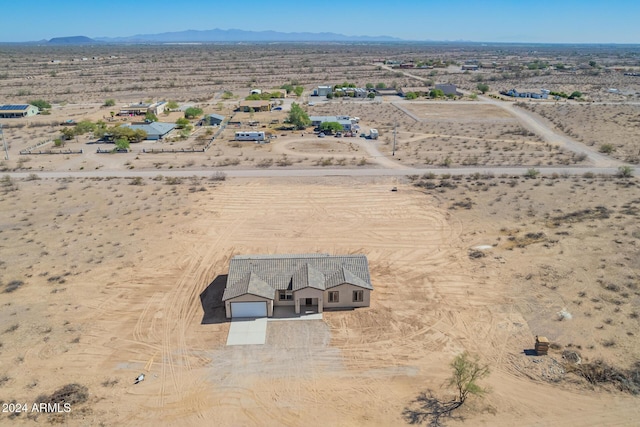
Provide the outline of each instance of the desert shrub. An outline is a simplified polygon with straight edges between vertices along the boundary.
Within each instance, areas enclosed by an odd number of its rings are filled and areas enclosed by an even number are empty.
[[[4,293],[9,293],[13,292],[22,286],[25,283],[21,280],[11,280],[5,287]]]
[[[608,143],[604,143],[606,144],[602,144],[599,149],[600,152],[606,154],[611,154],[614,150],[615,152],[615,148],[612,144]]]

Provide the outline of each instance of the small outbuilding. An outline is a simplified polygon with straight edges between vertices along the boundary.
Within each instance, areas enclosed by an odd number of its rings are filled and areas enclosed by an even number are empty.
[[[205,126],[206,125],[212,126],[219,125],[225,120],[225,116],[217,114],[210,114],[205,116],[203,120]]]

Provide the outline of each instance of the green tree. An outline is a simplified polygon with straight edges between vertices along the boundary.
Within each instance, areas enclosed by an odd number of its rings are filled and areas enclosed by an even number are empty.
[[[405,98],[409,100],[413,100],[417,98],[418,97],[416,93],[414,92],[409,92],[405,94]]]
[[[183,129],[186,127],[190,125],[190,121],[188,119],[184,118],[181,117],[176,120],[177,129]]]
[[[311,121],[307,113],[296,103],[292,103],[290,111],[288,118],[288,121],[296,126],[300,130],[304,129],[310,125]]]
[[[75,136],[76,135],[83,135],[87,133],[95,131],[97,127],[97,125],[92,122],[88,120],[85,120],[78,122],[74,129]]]
[[[480,364],[477,357],[471,357],[468,352],[464,352],[456,357],[451,364],[453,371],[448,384],[455,387],[458,395],[456,399],[460,406],[465,403],[469,395],[482,395],[487,391],[478,385],[478,381],[488,376],[490,372],[488,366]]]
[[[445,96],[443,91],[440,89],[434,89],[429,92],[429,96],[432,98],[440,98]]]
[[[37,100],[33,100],[29,101],[29,104],[35,106],[41,110],[49,109],[51,108],[51,104],[44,100],[40,99],[35,99]]]
[[[190,107],[185,110],[185,118],[189,119],[193,119],[203,114],[203,110],[199,108],[195,107]]]
[[[165,107],[167,109],[172,110],[176,110],[179,108],[179,104],[175,101],[168,101]]]
[[[579,91],[574,91],[569,95],[568,99],[577,99],[581,98],[583,94]]]
[[[62,140],[72,140],[75,135],[75,131],[73,128],[69,127],[66,127],[61,131],[62,135]]]
[[[344,130],[341,124],[337,122],[322,122],[320,126],[320,130],[324,132],[331,133],[340,131]]]
[[[225,91],[222,96],[223,99],[225,100],[232,99],[233,97],[233,93],[230,91]]]
[[[367,97],[368,98],[372,99],[375,98],[376,94],[375,96],[375,93],[372,92],[368,94]]]
[[[483,83],[478,83],[477,85],[477,89],[483,94],[485,94],[488,90],[489,92],[489,87],[487,84]]]
[[[377,83],[375,87],[377,88],[375,89],[384,89],[386,88],[386,84],[384,83]]]
[[[148,111],[145,115],[145,121],[157,122],[158,121],[158,117],[153,113]]]
[[[115,105],[115,100],[113,99],[106,99],[104,102],[103,106],[106,107],[116,106]]]
[[[334,94],[332,92],[328,92],[330,93],[327,93],[326,98],[328,99],[332,99],[334,98]]]
[[[304,90],[305,89],[301,86],[296,86],[294,89],[294,93],[295,93],[297,97],[299,97],[303,94]]]
[[[365,85],[366,89],[373,89],[374,87],[375,86],[371,83],[368,83]]]
[[[129,150],[130,146],[129,140],[125,138],[120,138],[115,141],[115,149],[118,150]]]
[[[287,93],[293,93],[294,91],[294,86],[290,84],[285,84],[283,85],[279,88],[287,91]]]

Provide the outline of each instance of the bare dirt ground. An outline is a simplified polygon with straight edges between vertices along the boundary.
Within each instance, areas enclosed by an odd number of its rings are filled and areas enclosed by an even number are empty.
[[[552,123],[556,129],[601,152],[608,152],[613,157],[626,162],[634,164],[640,164],[640,142],[638,138],[638,123],[640,119],[640,105],[603,105],[558,103],[560,104],[524,104],[531,111],[538,114]]]
[[[234,179],[223,183],[206,180],[3,180],[1,252],[2,266],[0,374],[2,401],[30,402],[71,382],[88,387],[88,401],[75,405],[70,415],[26,414],[4,419],[18,425],[60,421],[75,425],[117,424],[122,425],[204,425],[215,419],[219,425],[299,425],[315,419],[331,425],[403,425],[402,412],[421,391],[431,389],[446,399],[451,393],[444,384],[452,357],[464,349],[480,355],[493,371],[486,383],[493,389],[483,400],[475,399],[459,413],[469,422],[504,426],[518,424],[633,425],[640,414],[634,398],[609,387],[594,387],[572,374],[565,373],[561,350],[577,350],[585,362],[601,358],[624,369],[638,359],[638,201],[636,180],[574,178],[538,179],[477,177],[422,181],[438,185],[417,187],[395,178]],[[227,326],[220,301],[221,281],[233,254],[317,252],[367,254],[375,288],[370,309],[325,313],[324,322],[270,323],[265,347],[226,348]],[[549,357],[526,356],[536,334],[548,336],[555,345]],[[474,247],[485,245],[484,257],[470,258]],[[146,380],[135,386],[132,379],[145,372]],[[573,318],[558,319],[563,309]],[[575,214],[590,208],[595,214]]]
[[[623,76],[623,71],[637,67],[637,48],[613,52],[588,47],[500,48],[443,46],[320,45],[200,46],[0,47],[0,103],[21,103],[40,98],[53,104],[50,114],[22,120],[1,119],[11,159],[0,162],[2,172],[22,172],[0,180],[0,402],[44,402],[67,384],[76,383],[71,414],[0,413],[0,424],[139,425],[286,425],[403,425],[419,393],[430,390],[445,400],[453,395],[446,384],[453,356],[466,349],[491,367],[487,397],[470,400],[447,425],[635,425],[640,416],[636,397],[618,390],[614,384],[592,385],[576,375],[561,355],[566,351],[579,353],[584,365],[601,359],[619,369],[630,369],[640,356],[638,344],[640,244],[638,179],[595,176],[589,166],[616,167],[637,149],[636,106],[640,80]],[[252,87],[273,88],[287,83],[304,85],[306,93],[295,102],[309,103],[308,92],[317,85],[342,83],[416,86],[416,79],[399,70],[381,66],[383,60],[440,62],[442,67],[409,70],[428,84],[451,82],[470,93],[480,81],[489,83],[493,96],[499,89],[525,88],[583,92],[592,105],[538,103],[526,110],[493,98],[406,102],[398,97],[372,101],[341,100],[305,106],[310,114],[359,116],[363,132],[379,128],[380,139],[317,137],[299,132],[278,131],[286,112],[240,113],[205,153],[141,153],[142,149],[188,150],[203,147],[217,128],[197,128],[189,138],[133,144],[130,154],[98,154],[91,138],[80,136],[63,147],[83,154],[19,155],[19,150],[59,136],[63,120],[110,120],[110,110],[130,102],[168,100],[202,108],[204,112],[229,115]],[[362,253],[368,255],[374,287],[370,309],[325,313],[323,322],[270,323],[264,347],[225,347],[227,331],[220,298],[229,259],[236,254],[297,252]],[[509,167],[551,166],[571,167],[580,174],[533,178],[502,174]],[[253,126],[278,135],[269,145],[233,141],[233,132]],[[209,179],[214,169],[249,174],[269,169],[271,178]],[[549,357],[529,356],[536,334],[548,336],[553,344]],[[414,173],[411,168],[438,168],[438,175],[375,177],[376,172]],[[303,173],[328,170],[345,175],[328,178],[284,176],[295,169]],[[469,59],[484,65],[479,73],[461,72],[460,65]],[[50,172],[96,176],[38,179]],[[610,154],[596,152],[606,142],[616,149]],[[476,175],[449,176],[454,166],[458,170]],[[181,112],[160,117],[174,123]],[[143,372],[147,379],[135,386],[132,381]],[[541,60],[555,66],[534,70]],[[117,105],[102,107],[110,97]],[[176,170],[194,177],[176,177]]]

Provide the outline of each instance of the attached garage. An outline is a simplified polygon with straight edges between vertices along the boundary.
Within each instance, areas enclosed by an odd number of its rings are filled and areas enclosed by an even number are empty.
[[[231,310],[231,317],[234,318],[259,317],[267,317],[267,302],[230,302]]]

